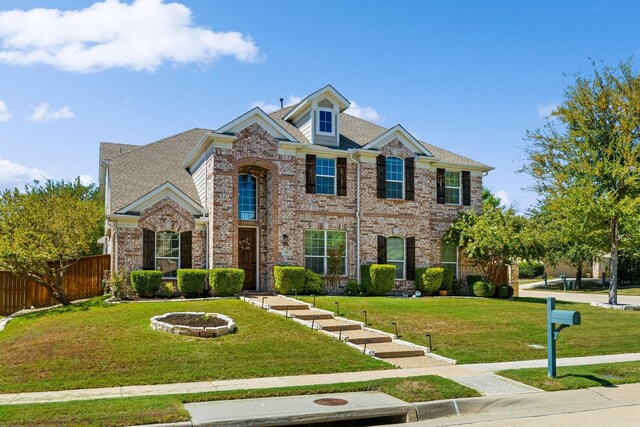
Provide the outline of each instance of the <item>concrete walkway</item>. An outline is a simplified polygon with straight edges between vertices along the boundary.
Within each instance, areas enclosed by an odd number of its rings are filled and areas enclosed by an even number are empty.
[[[562,291],[558,292],[539,290],[530,290],[533,288],[544,286],[544,281],[526,284],[519,286],[519,296],[522,297],[545,298],[550,297],[554,297],[559,301],[586,303],[597,302],[608,303],[608,294],[602,293],[592,293],[568,292]],[[618,294],[618,304],[627,304],[640,305],[640,296],[636,296],[622,295]]]
[[[534,392],[539,390],[498,376],[494,373],[499,370],[539,367],[546,367],[546,359],[540,360],[461,365],[451,365],[417,368],[326,374],[260,378],[152,385],[128,386],[104,388],[6,394],[0,395],[0,404],[16,404],[58,402],[81,400],[190,393],[251,389],[260,389],[280,387],[317,385],[364,381],[388,378],[402,378],[426,375],[436,375],[466,384],[487,396],[496,396]],[[569,366],[616,362],[640,361],[640,353],[558,359],[558,366]]]

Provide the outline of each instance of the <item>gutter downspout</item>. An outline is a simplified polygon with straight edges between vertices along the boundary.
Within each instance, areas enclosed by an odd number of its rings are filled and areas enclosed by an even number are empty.
[[[360,162],[353,157],[354,150],[349,150],[349,159],[357,164],[357,198],[356,221],[357,228],[356,233],[356,278],[359,283],[361,279],[360,266],[360,230],[361,222],[360,199],[360,176],[361,172],[360,168],[361,166]]]

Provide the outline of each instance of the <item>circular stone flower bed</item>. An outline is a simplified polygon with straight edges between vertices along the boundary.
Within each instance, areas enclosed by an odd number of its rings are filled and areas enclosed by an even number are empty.
[[[229,317],[216,313],[194,312],[173,312],[151,318],[151,328],[154,330],[183,335],[207,338],[219,337],[236,331],[236,327],[235,322]]]

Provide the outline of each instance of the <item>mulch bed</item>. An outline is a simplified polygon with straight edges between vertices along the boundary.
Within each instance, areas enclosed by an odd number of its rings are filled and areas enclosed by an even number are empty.
[[[226,321],[214,316],[210,316],[209,318],[205,320],[202,315],[177,314],[166,317],[161,321],[168,323],[172,325],[179,325],[193,327],[218,327],[227,325]]]

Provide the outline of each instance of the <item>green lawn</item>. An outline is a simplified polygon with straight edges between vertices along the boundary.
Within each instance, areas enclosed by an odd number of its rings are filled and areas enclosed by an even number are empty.
[[[598,293],[607,294],[609,291],[608,286],[604,286],[604,288],[600,282],[582,282],[581,288],[577,290],[569,290],[566,292],[589,293]],[[640,296],[640,287],[618,287],[618,295]],[[564,291],[564,287],[562,283],[553,283],[548,285],[547,290],[556,292],[557,291]],[[535,287],[528,290],[537,291],[545,291],[544,287]]]
[[[362,311],[366,310],[373,328],[393,332],[392,322],[396,322],[402,339],[422,345],[429,345],[424,335],[427,331],[432,334],[434,350],[437,354],[453,358],[462,363],[509,361],[546,358],[546,350],[530,348],[529,344],[546,345],[546,300],[534,298],[519,298],[512,301],[507,300],[472,298],[432,298],[338,297],[317,297],[317,307],[335,311],[335,301],[339,301],[340,313],[349,318],[363,321]],[[640,352],[640,312],[598,309],[585,304],[557,302],[557,309],[578,310],[582,315],[582,325],[571,327],[561,332],[558,344],[558,357]],[[308,302],[311,298],[303,297]]]
[[[640,362],[628,362],[624,363],[617,363],[564,367],[557,367],[557,378],[548,378],[547,369],[543,368],[510,370],[498,372],[498,374],[517,381],[548,391],[568,390],[602,386],[609,387],[621,384],[636,383],[640,382]]]
[[[0,427],[80,425],[87,426],[118,426],[185,421],[189,421],[189,415],[181,403],[218,400],[329,393],[363,391],[381,391],[408,402],[417,402],[479,396],[476,391],[454,382],[437,376],[424,376],[399,379],[390,379],[329,385],[250,390],[228,391],[182,395],[159,396],[38,404],[0,406]]]
[[[289,320],[235,299],[208,301],[145,303],[105,305],[100,298],[86,303],[20,317],[10,322],[0,336],[0,393],[102,387],[139,384],[150,384],[352,371],[394,368],[390,364],[363,355],[356,350]],[[172,311],[200,311],[217,312],[233,317],[238,327],[238,333],[214,339],[205,339],[175,335],[151,330],[149,324],[152,316]]]

